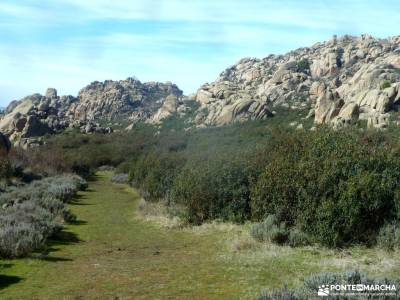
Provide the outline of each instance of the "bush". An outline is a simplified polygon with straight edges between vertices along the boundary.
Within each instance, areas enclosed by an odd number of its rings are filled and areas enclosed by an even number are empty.
[[[16,155],[23,166],[28,165],[33,171],[44,167],[43,163],[51,153],[60,153],[51,159],[51,167],[46,172],[57,170],[73,170],[86,174],[105,164],[116,167],[119,174],[129,172],[129,179],[147,201],[164,201],[165,205],[176,204],[183,208],[186,220],[194,224],[199,224],[207,220],[220,219],[241,222],[249,219],[254,222],[261,222],[270,214],[276,215],[278,224],[285,223],[289,230],[288,243],[298,244],[307,236],[312,241],[328,246],[340,247],[360,243],[370,245],[376,242],[380,228],[385,224],[400,220],[400,139],[397,131],[390,128],[384,132],[363,131],[347,129],[343,131],[332,131],[322,127],[314,132],[304,132],[288,129],[287,124],[298,119],[303,112],[284,110],[266,121],[253,121],[225,126],[200,129],[181,130],[182,122],[169,122],[156,128],[145,125],[138,125],[128,133],[114,133],[110,135],[96,135],[64,134],[51,137],[40,151],[30,150],[24,155]],[[33,194],[37,197],[57,195],[57,189],[51,193],[44,189],[15,193],[15,198],[25,202]],[[307,70],[307,61],[299,63],[299,69]],[[6,201],[14,203],[9,191]],[[302,232],[290,232],[298,227]],[[339,59],[342,50],[338,49],[337,55]],[[0,195],[0,204],[5,202]]]
[[[3,226],[15,226],[20,223],[24,223],[31,224],[31,227],[41,233],[41,235],[45,237],[50,236],[61,229],[61,219],[59,214],[53,214],[49,211],[40,206],[33,201],[26,201],[26,202],[9,207],[2,211],[0,215],[0,224]]]
[[[232,157],[228,161],[222,160],[195,161],[186,165],[173,184],[172,199],[179,205],[184,205],[187,209],[187,214],[186,218],[189,223],[198,224],[208,220],[217,219],[228,220],[238,222],[246,220],[250,215],[250,186],[248,172],[245,165],[241,160]]]
[[[289,289],[285,286],[284,288],[280,289],[273,289],[272,291],[264,290],[261,293],[258,299],[261,300],[278,300],[276,299],[283,300],[294,300],[303,299],[297,297],[294,291]]]
[[[279,244],[285,244],[288,239],[289,233],[286,227],[285,223],[277,223],[276,216],[270,215],[261,223],[252,225],[250,232],[251,236],[255,239],[260,242],[271,242]]]
[[[12,170],[10,162],[7,158],[1,156],[3,155],[0,152],[0,180],[3,179],[7,179],[11,176],[12,172]]]
[[[313,275],[306,279],[300,287],[293,289],[288,289],[286,286],[281,289],[276,289],[271,291],[267,290],[262,291],[258,299],[261,300],[271,300],[280,299],[291,300],[316,299],[318,291],[321,286],[340,285],[355,285],[359,284],[368,285],[395,285],[397,289],[389,292],[396,294],[392,296],[382,296],[374,295],[380,299],[396,299],[400,296],[400,292],[397,288],[400,283],[400,281],[387,278],[371,278],[364,274],[357,271],[351,271],[353,272],[339,273],[322,273]],[[354,295],[351,294],[335,290],[335,293],[340,294],[333,299],[354,299]],[[365,291],[363,295],[362,291],[357,295],[357,299],[372,299],[371,291]]]
[[[357,243],[363,243],[372,244],[379,229],[386,221],[393,220],[396,214],[395,203],[400,184],[400,157],[398,152],[388,150],[387,145],[373,137],[363,138],[348,131],[333,132],[323,131],[303,135],[298,132],[296,138],[290,135],[282,138],[282,145],[277,145],[269,164],[252,189],[252,214],[254,218],[259,220],[270,214],[274,214],[280,222],[285,222],[290,226],[296,226],[301,228],[315,240],[327,246],[341,246]]]
[[[50,184],[47,189],[47,193],[52,196],[64,202],[68,202],[70,200],[76,195],[77,191],[77,190],[74,184],[70,182],[64,182],[62,183],[56,182],[51,184]]]
[[[49,211],[52,215],[54,215],[58,216],[67,222],[74,222],[76,219],[76,217],[65,204],[57,199],[49,197],[38,199],[36,201],[38,205]]]
[[[387,224],[380,229],[377,239],[377,245],[382,248],[388,250],[393,250],[397,248],[400,248],[400,229],[398,224]]]
[[[309,73],[310,67],[310,63],[308,59],[304,58],[297,62],[297,71],[300,72],[305,73]]]
[[[117,174],[113,176],[110,179],[110,181],[114,183],[118,183],[122,184],[130,182],[129,181],[129,174]]]
[[[72,174],[68,175],[64,175],[64,178],[71,181],[79,191],[83,191],[87,189],[88,187],[88,183],[86,180],[79,176],[77,175]]]
[[[380,86],[380,89],[383,90],[391,87],[392,83],[390,82],[392,81],[386,80],[382,82]]]
[[[179,173],[185,162],[184,158],[176,152],[161,152],[151,151],[151,152],[141,155],[132,166],[130,173],[130,181],[132,181],[134,186],[138,188],[144,198],[148,201],[152,201],[165,200],[166,202],[170,201],[169,196],[174,180],[178,173]]]
[[[76,195],[78,191],[85,190],[88,186],[87,181],[78,176],[74,175],[65,175],[61,176],[50,177],[40,181],[33,182],[34,187],[36,185],[43,190],[43,194],[50,196],[63,201],[64,202],[68,202],[73,199]]]
[[[287,228],[284,222],[279,223],[277,219],[274,215],[270,215],[261,223],[253,224],[250,230],[250,235],[256,240],[260,242],[270,242],[275,243],[281,245],[286,244],[292,247],[297,247],[311,244],[308,235],[296,228]]]
[[[27,255],[44,244],[44,238],[39,231],[33,229],[30,223],[21,223],[14,226],[2,226],[0,233],[0,256],[6,258],[15,258],[22,257]]]
[[[298,247],[310,245],[311,243],[309,236],[302,231],[296,228],[294,228],[289,231],[288,243],[290,247]]]
[[[0,256],[3,257],[12,258],[24,256],[40,247],[45,243],[46,239],[61,230],[62,226],[62,211],[58,210],[54,213],[51,211],[44,208],[34,201],[30,200],[7,208],[1,211],[0,212]]]
[[[76,219],[65,204],[74,197],[79,189],[85,189],[88,183],[76,175],[65,175],[47,178],[39,181],[35,181],[30,184],[11,188],[7,192],[0,194],[0,204],[6,208],[0,209],[0,256],[13,258],[24,256],[39,248],[45,243],[47,239],[61,230],[64,222],[70,222]]]

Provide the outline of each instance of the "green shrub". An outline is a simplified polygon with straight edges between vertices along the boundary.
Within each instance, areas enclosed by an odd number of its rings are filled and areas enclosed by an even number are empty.
[[[6,158],[1,156],[3,155],[0,152],[0,180],[5,179],[7,180],[12,174],[12,170],[10,161]]]
[[[391,87],[392,83],[391,81],[387,80],[386,80],[382,82],[380,86],[380,89],[383,90]]]
[[[308,73],[310,69],[310,63],[308,59],[304,58],[302,59],[301,60],[297,62],[297,71],[299,72]]]
[[[400,140],[398,132],[389,128],[384,132],[350,130],[334,132],[322,127],[315,132],[289,130],[287,124],[298,119],[302,112],[282,110],[275,117],[264,121],[253,121],[225,126],[200,129],[181,130],[182,120],[176,122],[169,120],[166,125],[156,128],[145,125],[136,125],[132,131],[101,135],[63,134],[49,138],[40,150],[31,149],[23,154],[12,154],[12,160],[16,159],[23,170],[28,166],[33,171],[45,169],[44,175],[74,170],[87,176],[104,163],[118,169],[118,173],[129,172],[130,180],[146,199],[152,201],[163,201],[183,207],[187,221],[197,224],[214,219],[220,219],[238,222],[249,220],[259,222],[272,214],[276,216],[278,224],[285,223],[292,238],[293,245],[301,242],[306,235],[313,242],[340,247],[358,243],[373,244],[381,227],[385,224],[400,220]],[[57,195],[57,188],[51,193],[45,188],[31,188],[17,191],[9,189],[5,197],[0,196],[0,204],[30,200],[33,196],[37,198]],[[302,232],[292,232],[293,228],[299,228]]]
[[[294,247],[298,247],[310,245],[311,243],[309,236],[302,231],[296,228],[292,228],[289,232],[288,242],[289,246]]]
[[[240,222],[246,219],[250,216],[250,187],[248,171],[241,160],[231,157],[230,160],[209,159],[199,160],[188,163],[176,179],[173,185],[172,194],[172,199],[178,204],[187,207],[187,221],[190,223],[199,224],[207,220],[218,219],[228,220]]]
[[[299,132],[296,137],[282,137],[282,145],[277,145],[272,159],[252,189],[252,214],[255,219],[261,219],[270,214],[275,214],[279,222],[285,222],[290,226],[297,226],[301,228],[315,240],[327,246],[340,246],[356,243],[372,243],[376,233],[385,222],[394,218],[396,213],[395,204],[400,182],[400,157],[398,153],[388,151],[387,145],[370,137],[366,139],[348,131],[344,132],[319,131],[315,133],[307,133],[307,137]]]
[[[285,223],[279,223],[274,215],[270,215],[261,223],[253,224],[250,231],[251,236],[255,239],[260,242],[270,242],[278,244],[284,244],[287,242],[289,234],[288,230],[286,227]]]
[[[140,156],[133,165],[130,172],[130,180],[134,186],[138,188],[144,198],[149,201],[154,201],[163,200],[170,201],[169,196],[173,182],[178,173],[179,173],[185,162],[184,158],[176,152],[165,152],[151,151]]]
[[[287,228],[284,222],[279,223],[277,218],[273,215],[269,215],[263,222],[259,223],[253,224],[250,230],[250,235],[256,240],[260,242],[270,242],[275,243],[281,245],[286,244],[292,247],[297,247],[311,244],[308,235],[296,228]]]
[[[398,224],[394,223],[395,224],[387,224],[381,228],[377,237],[377,245],[382,248],[388,250],[393,250],[397,248],[400,248],[400,229]]]

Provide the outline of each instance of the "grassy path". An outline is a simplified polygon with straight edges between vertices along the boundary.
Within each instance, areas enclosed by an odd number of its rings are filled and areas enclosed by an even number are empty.
[[[240,236],[237,231],[221,230],[206,230],[200,234],[196,234],[201,228],[192,230],[164,229],[134,217],[139,197],[134,191],[126,186],[109,183],[107,174],[100,174],[96,181],[92,182],[88,191],[79,194],[79,201],[71,205],[71,209],[80,218],[77,224],[67,226],[58,240],[50,242],[50,251],[47,257],[0,261],[0,299],[168,299],[255,299],[263,287],[281,287],[285,282],[292,286],[298,284],[305,277],[312,273],[324,271],[334,271],[361,268],[373,274],[387,275],[396,277],[400,276],[400,260],[397,252],[389,256],[373,249],[353,249],[340,252],[315,248],[304,248],[296,249],[268,245],[255,249],[245,241],[238,244],[244,249],[235,252],[228,250],[232,242],[226,243],[230,238]],[[248,229],[239,227],[244,232]]]
[[[117,299],[116,297],[124,299],[245,299],[247,275],[229,271],[229,267],[216,257],[218,250],[218,238],[210,236],[196,235],[180,230],[169,230],[160,228],[146,222],[135,219],[135,209],[138,197],[134,191],[123,186],[109,183],[105,174],[99,176],[98,180],[92,183],[89,190],[80,194],[78,202],[71,207],[80,220],[79,224],[68,225],[60,240],[51,242],[51,251],[46,259],[29,259],[0,261],[0,299]]]

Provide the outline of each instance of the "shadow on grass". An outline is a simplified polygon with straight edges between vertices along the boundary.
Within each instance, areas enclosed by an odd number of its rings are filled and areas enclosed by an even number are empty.
[[[66,262],[71,261],[73,260],[69,258],[57,257],[52,257],[46,256],[39,259],[44,261],[51,262]]]
[[[5,275],[0,274],[0,290],[5,288],[13,284],[19,283],[19,282],[23,280],[23,278],[17,276],[13,276]],[[0,263],[0,273],[1,273],[3,269],[7,269],[12,267],[13,266],[12,264],[8,264]]]
[[[53,238],[49,240],[49,246],[64,245],[76,244],[83,241],[74,233],[69,231],[61,230],[63,231],[58,232]]]
[[[87,221],[79,220],[74,220],[76,221],[72,221],[67,224],[74,225],[85,225],[89,223]]]
[[[87,199],[87,197],[88,196],[79,194],[75,196],[73,200],[68,203],[71,205],[94,205],[92,204],[86,203],[83,201]]]
[[[17,276],[13,276],[3,275],[0,274],[0,290],[1,290],[13,284],[16,284],[23,280],[23,278]]]
[[[72,261],[72,259],[68,258],[61,257],[51,256],[52,253],[56,253],[60,250],[60,246],[63,246],[75,244],[83,242],[75,233],[68,231],[63,230],[58,233],[48,240],[46,246],[39,250],[30,257],[33,258],[49,262],[63,262]]]
[[[92,174],[86,177],[85,179],[89,182],[93,182],[97,181],[101,178],[98,174],[94,173],[95,174]]]
[[[47,253],[56,252],[59,250],[58,247],[59,246],[71,245],[83,242],[75,233],[68,231],[62,230],[62,231],[53,236],[52,238],[47,241],[46,249],[45,252]]]

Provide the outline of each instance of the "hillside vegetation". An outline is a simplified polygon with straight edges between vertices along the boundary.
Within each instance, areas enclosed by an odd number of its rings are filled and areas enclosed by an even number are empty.
[[[289,237],[304,237],[308,242],[337,247],[356,244],[375,245],[379,242],[382,246],[391,248],[399,246],[399,230],[397,226],[400,215],[400,152],[398,136],[394,131],[389,130],[385,132],[354,129],[335,131],[322,127],[315,131],[294,130],[282,124],[277,117],[273,122],[256,121],[217,128],[200,129],[188,131],[175,129],[171,123],[159,130],[149,126],[140,126],[128,133],[115,133],[111,135],[83,135],[70,133],[50,138],[47,145],[39,150],[13,154],[16,159],[28,161],[33,170],[51,172],[55,170],[76,172],[87,177],[98,167],[108,165],[116,167],[118,172],[129,174],[129,180],[140,192],[147,201],[160,202],[169,208],[170,213],[184,219],[187,223],[197,225],[216,219],[241,223],[247,221],[262,222],[269,216],[273,216],[277,226],[283,228],[278,243],[290,243]],[[46,157],[46,165],[42,163]]]
[[[260,299],[271,299],[269,295],[294,295],[308,299],[316,295],[315,285],[321,284],[326,279],[333,282],[341,276],[328,272],[341,272],[358,268],[369,274],[369,279],[357,276],[358,272],[344,273],[342,281],[357,282],[388,276],[398,278],[400,274],[398,252],[388,253],[381,250],[358,247],[342,250],[332,250],[316,247],[293,248],[286,246],[277,246],[271,243],[255,243],[248,238],[248,224],[242,225],[215,222],[196,227],[176,228],[165,228],[144,220],[138,215],[141,203],[139,195],[126,185],[113,184],[109,181],[111,174],[102,172],[91,178],[87,191],[79,192],[74,201],[67,205],[78,219],[64,228],[58,235],[47,241],[47,249],[39,254],[17,259],[2,259],[0,263],[0,299],[57,299],[61,298],[102,299],[216,299],[256,299],[265,288]],[[277,291],[284,283],[289,287]],[[311,274],[327,272],[319,275]]]

